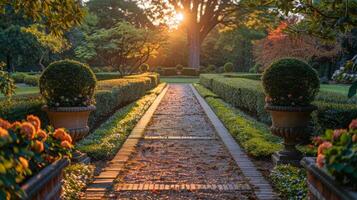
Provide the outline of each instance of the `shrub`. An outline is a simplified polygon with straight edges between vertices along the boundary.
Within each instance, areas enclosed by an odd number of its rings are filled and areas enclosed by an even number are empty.
[[[262,82],[267,99],[267,103],[270,103],[274,105],[287,106],[307,106],[313,101],[319,90],[319,80],[317,72],[310,66],[306,63],[297,59],[290,58],[286,58],[275,62],[270,65],[265,71],[262,78]]]
[[[34,86],[38,86],[39,78],[39,76],[37,75],[32,75],[21,72],[18,72],[13,74],[10,76],[14,79],[15,83],[24,83],[28,85]]]
[[[285,197],[282,199],[297,200],[302,200],[307,198],[307,179],[305,170],[295,167],[288,165],[277,165],[272,171],[270,175],[270,178],[274,186],[279,192],[282,197]]]
[[[229,62],[225,64],[224,67],[224,72],[228,73],[229,72],[233,72],[233,67],[234,67],[233,63]]]
[[[349,129],[345,129],[327,130],[324,135],[315,140],[318,145],[318,153],[316,163],[318,167],[322,168],[328,172],[336,181],[342,185],[345,185],[349,187],[356,188],[357,186],[357,175],[356,177],[357,167],[356,163],[357,161],[357,119],[355,119],[349,124]]]
[[[13,80],[7,72],[3,71],[0,70],[0,93],[4,95],[6,97],[10,97],[15,93],[15,89],[16,87]]]
[[[159,75],[169,76],[173,76],[177,75],[177,72],[175,68],[163,68],[162,74]]]
[[[140,72],[143,73],[148,72],[150,70],[150,66],[146,63],[142,64],[139,68],[140,68]]]
[[[42,95],[46,101],[48,106],[53,107],[58,107],[60,106],[65,107],[88,106],[94,103],[94,97],[93,99],[94,92],[96,85],[96,78],[93,72],[88,66],[76,61],[68,60],[64,60],[55,62],[49,65],[42,74],[40,80],[40,91]]]
[[[254,66],[249,69],[249,73],[259,73],[261,70],[262,65],[258,63],[257,62]]]
[[[117,79],[121,78],[121,74],[116,72],[102,72],[100,73],[95,73],[95,75],[98,81],[104,80]]]
[[[12,77],[16,84],[17,83],[23,83],[24,81],[25,76],[27,76],[27,74],[22,72],[18,72],[11,74],[11,79]]]
[[[228,74],[224,75],[225,77],[232,78],[242,78],[254,80],[261,80],[262,75],[260,74],[259,74],[243,73],[241,74]]]
[[[179,64],[177,66],[176,64],[176,69],[179,73],[180,72],[183,70],[183,65]]]
[[[355,55],[352,59],[346,62],[344,66],[342,66],[337,70],[334,73],[332,77],[332,79],[339,83],[352,83],[357,80],[357,55]]]
[[[206,71],[209,72],[215,72],[217,68],[215,65],[210,64],[210,65],[207,66]]]
[[[183,68],[182,73],[182,75],[191,76],[197,76],[198,74],[198,70],[194,68]]]
[[[272,153],[281,149],[280,139],[277,137],[272,135],[266,125],[259,122],[240,111],[228,105],[223,101],[212,94],[203,87],[197,84],[195,86],[199,93],[205,98],[207,102],[227,128],[234,137],[241,145],[246,151],[249,154],[253,156],[258,158],[271,156]]]
[[[40,119],[32,115],[28,115],[26,121],[10,123],[0,118],[0,144],[1,148],[0,155],[0,169],[1,173],[0,180],[1,185],[0,190],[0,199],[16,199],[19,197],[25,197],[21,190],[20,185],[33,174],[35,174],[46,166],[63,157],[71,157],[72,141],[71,137],[62,128],[47,132],[41,129],[41,123]]]

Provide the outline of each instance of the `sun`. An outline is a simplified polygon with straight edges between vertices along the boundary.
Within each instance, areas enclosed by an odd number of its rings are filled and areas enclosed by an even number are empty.
[[[175,16],[175,20],[178,22],[182,22],[184,20],[184,16],[183,13],[177,13]]]

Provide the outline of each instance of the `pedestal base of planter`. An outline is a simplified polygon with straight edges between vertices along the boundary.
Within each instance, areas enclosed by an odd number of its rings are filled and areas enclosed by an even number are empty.
[[[275,152],[272,156],[272,160],[274,165],[285,164],[290,164],[297,167],[301,167],[300,160],[301,162],[302,156],[302,155],[298,153],[293,154],[289,152]]]
[[[90,164],[90,157],[88,157],[86,153],[83,153],[77,150],[73,153],[72,160],[71,159],[72,163],[77,163]]]

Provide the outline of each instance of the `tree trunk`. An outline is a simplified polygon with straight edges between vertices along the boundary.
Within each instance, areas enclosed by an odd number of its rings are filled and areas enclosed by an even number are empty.
[[[39,62],[40,68],[41,66],[41,71],[44,71],[45,69],[45,67],[42,62],[43,62],[45,54],[45,52],[43,52],[40,58]]]
[[[188,29],[188,39],[189,57],[188,64],[190,68],[194,68],[199,69],[200,65],[200,48],[201,46],[199,32],[197,25],[194,25]]]
[[[12,65],[13,65],[12,61],[12,57],[9,55],[7,55],[6,61],[7,67],[7,71],[10,73],[14,71],[14,69]]]

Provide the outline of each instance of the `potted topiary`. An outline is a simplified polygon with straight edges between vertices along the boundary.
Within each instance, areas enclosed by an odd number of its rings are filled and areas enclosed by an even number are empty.
[[[148,72],[150,68],[151,67],[147,64],[145,63],[141,65],[140,68],[140,72],[143,73]]]
[[[310,103],[313,101],[319,90],[319,79],[316,71],[306,63],[300,60],[292,58],[285,58],[271,64],[265,71],[262,78],[263,85],[266,96],[266,104],[265,109],[271,114],[272,120],[271,130],[273,134],[284,138],[284,150],[283,150],[272,155],[274,164],[291,164],[299,166],[302,155],[296,148],[296,144],[298,143],[298,138],[304,138],[309,132],[308,127],[311,112],[317,108]]]
[[[183,66],[181,64],[177,64],[179,65],[176,65],[177,74],[180,75],[181,75],[183,70]]]
[[[58,61],[51,64],[45,69],[40,78],[40,91],[47,104],[42,109],[47,112],[51,125],[56,128],[65,127],[69,132],[74,141],[74,142],[84,137],[89,132],[88,121],[89,113],[95,110],[94,101],[94,92],[96,85],[96,78],[93,72],[88,66],[76,61],[68,60],[61,60],[63,61]]]
[[[317,159],[310,157],[304,158],[301,163],[306,168],[308,177],[309,193],[310,199],[335,199],[348,200],[357,199],[357,118],[349,124],[349,129],[327,130],[323,136],[314,139],[314,143],[318,146]]]
[[[69,158],[71,157],[72,145],[72,138],[63,129],[59,129],[46,131],[41,129],[41,122],[37,116],[29,115],[25,121],[11,123],[0,118],[0,145],[1,149],[0,154],[0,199],[60,199],[61,193],[62,176],[63,170],[69,163]]]

